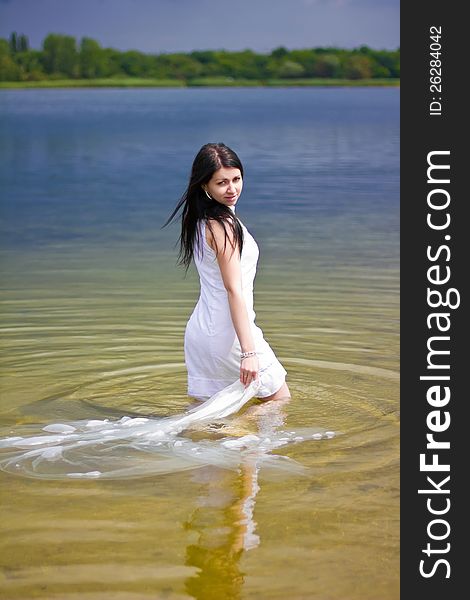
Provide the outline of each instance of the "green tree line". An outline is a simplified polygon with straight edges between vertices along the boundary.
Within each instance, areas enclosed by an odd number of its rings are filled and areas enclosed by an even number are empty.
[[[292,50],[280,46],[268,54],[260,54],[248,49],[242,51],[208,50],[185,53],[171,53],[149,54],[134,50],[124,51],[102,47],[98,41],[88,37],[82,37],[78,43],[75,37],[52,33],[46,36],[40,50],[31,49],[26,35],[13,32],[8,39],[0,38],[0,81],[33,81],[63,79],[85,79],[135,77],[142,78],[188,80],[201,77],[224,77],[250,80],[320,78],[363,79],[376,78],[400,78],[400,51],[376,50],[363,46],[350,50],[333,47],[320,47]]]

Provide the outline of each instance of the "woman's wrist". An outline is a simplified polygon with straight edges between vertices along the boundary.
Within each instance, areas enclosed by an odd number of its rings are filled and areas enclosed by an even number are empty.
[[[241,352],[240,357],[241,361],[242,360],[245,358],[247,358],[252,356],[256,356],[257,354],[257,352],[255,351],[248,351],[244,352]]]

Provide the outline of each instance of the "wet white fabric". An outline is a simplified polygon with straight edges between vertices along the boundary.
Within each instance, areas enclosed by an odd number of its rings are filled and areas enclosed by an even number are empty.
[[[206,241],[206,222],[201,219],[198,223],[199,239],[195,245],[194,260],[200,278],[200,296],[186,326],[184,342],[185,360],[188,373],[188,395],[197,398],[206,399],[226,387],[239,376],[241,347],[233,325],[227,294],[215,253]],[[240,264],[241,268],[242,288],[255,347],[259,360],[259,375],[260,383],[257,394],[259,398],[270,396],[279,390],[288,374],[264,338],[263,330],[255,324],[255,317],[253,291],[259,253],[258,245],[245,226],[241,224],[244,234],[244,241]]]
[[[311,428],[287,432],[282,431],[256,435],[252,434],[237,438],[209,439],[195,442],[181,433],[189,428],[226,417],[238,411],[258,393],[260,382],[256,380],[246,387],[237,380],[200,405],[181,415],[159,418],[132,417],[125,416],[118,420],[86,420],[46,425],[37,435],[22,436],[18,435],[1,439],[0,444],[4,457],[0,462],[2,470],[22,475],[51,479],[110,478],[136,477],[196,468],[205,465],[212,465],[236,470],[246,455],[256,456],[257,464],[300,473],[304,467],[284,456],[271,454],[271,450],[307,439],[316,440],[333,437],[334,432]]]

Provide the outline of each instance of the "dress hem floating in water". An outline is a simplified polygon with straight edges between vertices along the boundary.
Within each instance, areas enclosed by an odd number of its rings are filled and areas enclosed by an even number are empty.
[[[42,430],[48,434],[8,437],[0,440],[0,449],[7,456],[0,461],[1,470],[25,476],[48,479],[116,479],[147,476],[197,468],[202,466],[211,465],[222,468],[238,469],[242,461],[249,459],[260,465],[301,473],[304,467],[286,457],[270,452],[287,444],[312,439],[318,440],[333,437],[335,432],[311,428],[293,431],[273,431],[267,436],[252,434],[233,439],[208,439],[195,442],[189,437],[182,435],[184,431],[236,413],[259,392],[260,381],[256,380],[246,387],[237,380],[200,405],[180,415],[160,418],[132,417],[125,416],[118,420],[87,420],[46,425]]]

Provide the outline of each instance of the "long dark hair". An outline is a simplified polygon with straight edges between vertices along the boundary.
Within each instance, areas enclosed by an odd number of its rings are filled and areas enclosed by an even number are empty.
[[[182,206],[181,233],[178,240],[180,244],[178,260],[178,265],[184,265],[187,271],[193,259],[195,244],[201,242],[197,224],[200,219],[204,219],[212,234],[213,232],[209,219],[213,219],[222,224],[225,233],[224,244],[225,249],[228,236],[226,227],[230,226],[236,246],[241,256],[243,245],[243,230],[237,217],[230,208],[206,196],[202,186],[210,181],[215,171],[223,167],[228,168],[238,168],[243,179],[243,166],[237,154],[223,143],[208,143],[201,148],[194,159],[188,186],[179,201],[175,209],[162,228],[169,224]]]

